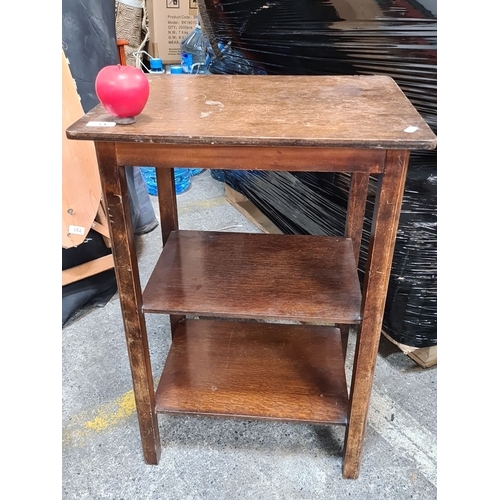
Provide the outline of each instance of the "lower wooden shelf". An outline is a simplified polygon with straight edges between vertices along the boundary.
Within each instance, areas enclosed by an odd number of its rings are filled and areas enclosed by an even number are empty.
[[[333,327],[199,319],[182,321],[177,327],[156,393],[156,412],[161,413],[184,413],[259,419],[268,419],[328,424],[347,424],[348,397],[342,348],[339,329]]]

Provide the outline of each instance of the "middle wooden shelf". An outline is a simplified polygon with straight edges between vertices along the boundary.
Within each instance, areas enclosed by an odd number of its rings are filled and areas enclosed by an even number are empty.
[[[202,316],[229,318],[272,319],[329,324],[352,324],[360,321],[361,291],[351,240],[347,238],[324,236],[269,234],[178,230],[171,232],[143,293],[143,311],[147,313],[192,314]]]

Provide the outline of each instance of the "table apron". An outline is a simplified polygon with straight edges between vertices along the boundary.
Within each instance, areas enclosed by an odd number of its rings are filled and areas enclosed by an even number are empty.
[[[180,167],[237,170],[266,170],[299,171],[334,172],[363,172],[376,174],[383,172],[385,163],[386,150],[382,149],[323,148],[315,147],[276,147],[244,146],[192,145],[177,145],[134,143],[119,143],[115,144],[118,165],[125,166],[152,166],[160,168],[169,168]]]

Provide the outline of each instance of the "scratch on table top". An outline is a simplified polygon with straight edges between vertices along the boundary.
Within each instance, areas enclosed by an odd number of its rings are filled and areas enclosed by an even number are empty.
[[[205,100],[205,104],[210,105],[216,105],[220,107],[218,108],[222,108],[224,107],[224,103],[223,105],[220,101],[207,100],[206,102]]]
[[[230,348],[232,337],[234,330],[235,329],[232,329],[230,335],[228,343],[227,352],[226,362],[226,366],[225,369],[227,370],[229,364],[230,352]]]

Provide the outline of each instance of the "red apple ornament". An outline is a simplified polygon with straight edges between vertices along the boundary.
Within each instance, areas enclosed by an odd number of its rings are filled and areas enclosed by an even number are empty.
[[[141,69],[132,66],[110,65],[102,68],[97,75],[95,82],[95,88],[97,96],[103,106],[114,118],[117,124],[130,124],[135,122],[135,117],[143,111],[149,97],[149,81]]]

